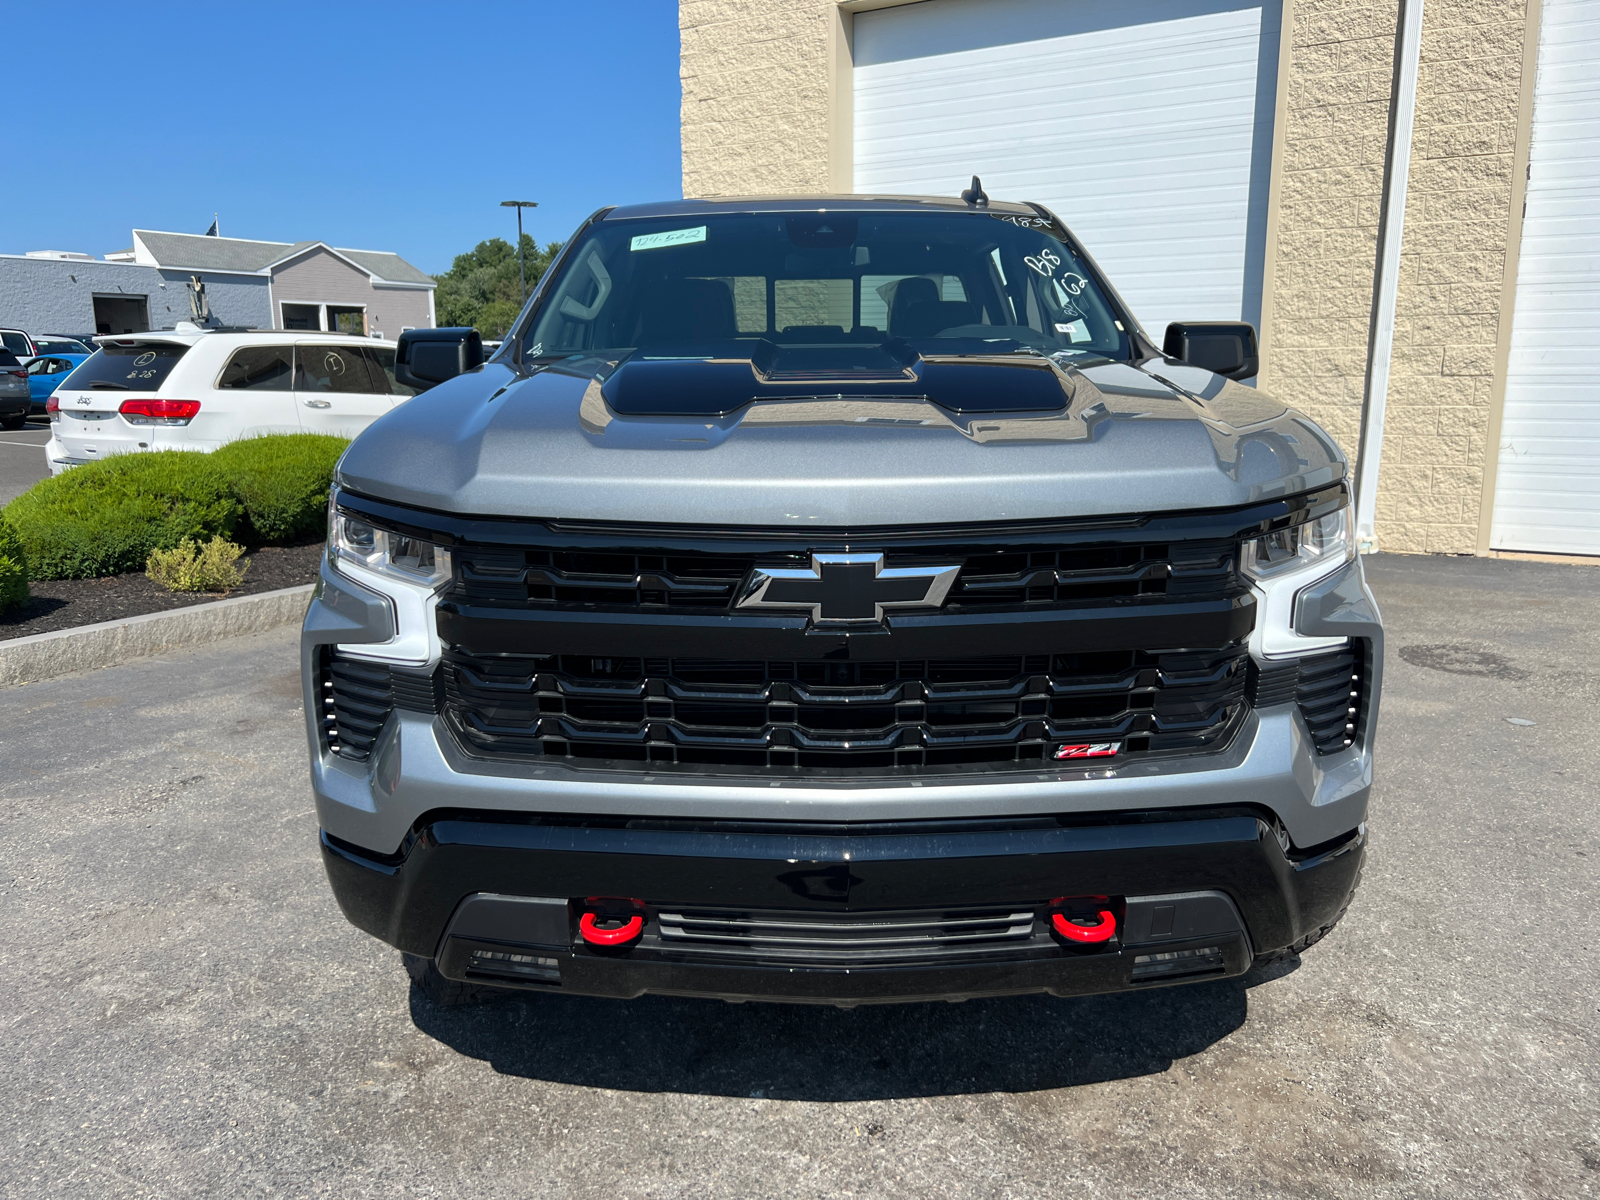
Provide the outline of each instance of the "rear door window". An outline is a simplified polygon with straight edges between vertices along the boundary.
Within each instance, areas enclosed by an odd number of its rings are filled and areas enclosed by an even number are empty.
[[[68,390],[100,389],[154,391],[159,389],[177,363],[190,348],[186,345],[167,343],[104,344],[63,382],[62,387]]]
[[[287,345],[276,346],[249,346],[236,351],[228,361],[217,381],[218,390],[252,390],[293,391],[292,347]]]
[[[323,345],[303,344],[296,347],[295,391],[343,394],[388,394],[389,389],[380,368],[369,361],[362,347],[346,345]]]

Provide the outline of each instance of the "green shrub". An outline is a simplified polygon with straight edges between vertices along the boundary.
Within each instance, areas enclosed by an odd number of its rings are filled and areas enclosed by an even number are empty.
[[[334,466],[349,443],[347,439],[317,434],[266,435],[230,443],[215,451],[211,456],[227,477],[258,539],[263,542],[280,542],[316,534],[323,528]]]
[[[218,535],[202,546],[189,539],[182,540],[176,548],[152,550],[146,565],[146,575],[171,591],[196,592],[225,592],[239,585],[250,560],[238,563],[244,548]]]
[[[241,511],[222,468],[203,452],[161,451],[118,455],[72,469],[37,484],[7,505],[2,515],[17,530],[33,579],[89,578],[143,569],[152,550],[174,548],[181,540],[232,534]]]
[[[29,596],[27,559],[20,539],[8,522],[0,518],[0,613],[26,602]]]

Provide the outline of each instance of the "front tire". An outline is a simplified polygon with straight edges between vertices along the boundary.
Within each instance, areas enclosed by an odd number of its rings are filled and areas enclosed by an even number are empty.
[[[20,415],[8,417],[0,418],[0,430],[11,431],[18,431],[23,429],[25,425],[27,417],[26,413]]]

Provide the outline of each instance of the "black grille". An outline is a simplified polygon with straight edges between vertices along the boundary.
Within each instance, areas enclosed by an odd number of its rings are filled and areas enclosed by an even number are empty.
[[[1296,700],[1319,753],[1326,754],[1350,746],[1359,732],[1363,688],[1362,672],[1358,669],[1357,643],[1350,648],[1332,653],[1305,657],[1301,660]]]
[[[979,611],[1032,606],[1156,602],[1164,598],[1207,599],[1241,594],[1244,589],[1234,569],[1236,543],[1228,538],[1194,541],[1006,549],[970,544],[918,544],[913,551],[886,548],[886,566],[957,563],[962,569],[944,607],[949,611]],[[555,609],[595,607],[653,610],[727,610],[739,583],[756,567],[806,568],[810,561],[809,548],[780,551],[645,553],[467,546],[455,550],[456,575],[452,598],[469,603],[492,603]]]
[[[637,770],[638,764],[845,770],[960,766],[1044,767],[1062,744],[1118,743],[1119,757],[1221,748],[1244,709],[1248,656],[1242,644],[1205,651],[1150,653],[1140,651],[875,662],[779,661],[471,655],[447,649],[443,666],[446,713],[468,751],[485,756],[559,756]]]
[[[758,961],[848,965],[895,964],[959,956],[1010,953],[1028,949],[1037,937],[1050,944],[1032,909],[994,908],[988,909],[831,914],[765,910],[685,909],[658,912],[655,929],[662,950],[698,957]]]
[[[1252,666],[1249,695],[1252,706],[1260,708],[1292,702],[1297,703],[1319,754],[1327,754],[1349,747],[1363,732],[1367,686],[1365,676],[1365,641],[1357,639],[1346,649]]]
[[[353,761],[366,761],[393,707],[414,711],[438,712],[436,677],[432,674],[405,670],[349,657],[327,647],[323,652],[320,680],[321,724],[324,746],[331,752]]]

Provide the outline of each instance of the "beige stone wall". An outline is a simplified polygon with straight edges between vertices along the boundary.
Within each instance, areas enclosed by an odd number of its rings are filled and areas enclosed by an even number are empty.
[[[685,196],[701,196],[827,192],[829,188],[829,58],[835,5],[829,0],[680,0],[683,189]]]
[[[1262,388],[1303,410],[1324,426],[1353,458],[1358,442],[1382,187],[1397,8],[1393,0],[1379,4],[1353,0],[1294,0],[1282,150],[1272,323],[1266,334]]]
[[[1410,170],[1394,353],[1377,512],[1379,547],[1402,552],[1473,553],[1477,542],[1491,406],[1495,392],[1495,362],[1513,188],[1526,13],[1525,0],[1428,0],[1423,28],[1415,130]]]

